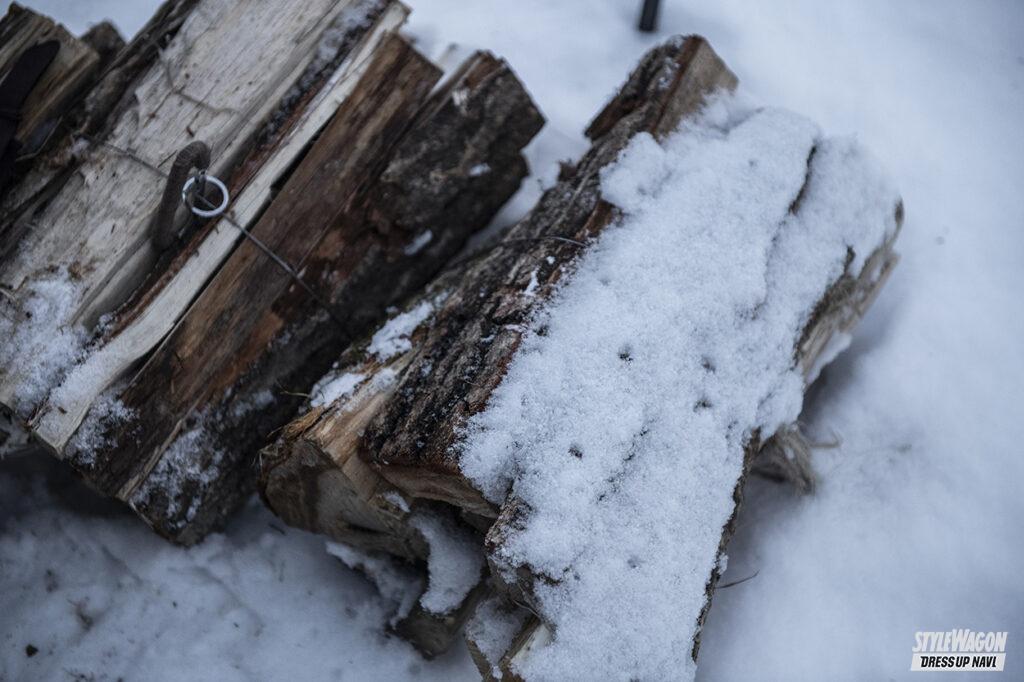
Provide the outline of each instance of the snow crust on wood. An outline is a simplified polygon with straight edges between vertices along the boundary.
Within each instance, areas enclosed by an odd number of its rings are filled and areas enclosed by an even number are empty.
[[[61,379],[69,366],[83,356],[88,337],[84,329],[75,325],[55,324],[54,320],[64,319],[72,313],[76,304],[77,286],[65,268],[59,268],[35,280],[24,291],[19,310],[8,315],[0,314],[0,337],[5,339],[0,357],[0,368],[5,372],[17,370],[21,376],[10,406],[23,418],[29,417],[34,406],[44,398],[49,388]]]
[[[512,582],[519,567],[541,577],[533,586],[540,617],[555,629],[553,642],[514,671],[528,679],[576,679],[610,675],[638,679],[686,679],[694,675],[693,642],[725,524],[734,511],[733,489],[743,473],[744,449],[754,437],[764,439],[799,416],[805,382],[794,351],[816,305],[845,270],[858,273],[866,258],[897,229],[893,211],[899,197],[870,156],[853,139],[823,139],[813,122],[777,108],[753,110],[731,97],[721,97],[661,144],[641,133],[602,175],[602,194],[623,212],[622,219],[603,234],[532,323],[531,330],[485,410],[471,418],[457,452],[463,472],[495,504],[514,494],[526,511],[493,548],[492,562]]]
[[[77,431],[68,444],[68,453],[82,468],[89,468],[94,464],[96,451],[111,444],[106,427],[113,423],[125,423],[137,416],[134,411],[126,406],[117,396],[116,388],[102,394],[94,403],[90,411],[90,416]]]
[[[374,334],[366,351],[382,361],[386,361],[399,354],[410,350],[412,346],[409,338],[419,325],[435,310],[443,303],[446,296],[442,294],[432,299],[421,301],[409,311],[403,312],[392,318]]]
[[[184,422],[180,430],[152,467],[143,478],[130,481],[119,494],[135,511],[163,502],[165,511],[163,517],[168,526],[176,530],[183,529],[194,520],[206,495],[216,492],[224,469],[236,465],[217,438],[218,427],[223,421],[239,421],[248,413],[262,409],[275,398],[270,391],[261,391],[248,399],[232,401],[225,410],[204,409]],[[118,400],[113,403],[113,408],[100,404],[114,419],[129,420],[135,416]],[[78,467],[83,467],[92,462],[94,450],[69,453]],[[91,425],[111,418],[101,412],[98,416],[91,413],[86,423],[86,428],[98,428]]]
[[[412,609],[422,591],[423,583],[422,579],[415,569],[387,554],[366,552],[342,543],[327,541],[325,550],[351,569],[360,571],[373,583],[382,597],[394,605],[395,611],[390,620],[391,625],[405,617]]]
[[[439,512],[421,511],[410,517],[410,525],[421,533],[429,546],[428,566],[429,574],[428,590],[420,597],[420,604],[429,612],[440,615],[451,612],[458,608],[472,589],[479,583],[483,573],[485,561],[479,540],[467,529]]]
[[[385,363],[412,349],[411,336],[444,302],[448,295],[446,290],[419,302],[410,309],[393,316],[374,333],[365,349],[366,359]],[[372,386],[385,391],[398,378],[395,369],[385,367],[371,373],[366,372],[335,369],[320,379],[312,390],[310,402],[311,407],[326,406],[350,396],[370,378]]]

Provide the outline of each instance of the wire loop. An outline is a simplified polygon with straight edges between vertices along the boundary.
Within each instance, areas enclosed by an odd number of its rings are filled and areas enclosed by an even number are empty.
[[[185,183],[182,189],[182,201],[189,207],[193,214],[203,218],[213,218],[222,214],[227,208],[229,201],[229,194],[227,189],[223,182],[214,176],[202,172],[201,174],[190,177]],[[208,210],[201,209],[196,206],[194,201],[191,201],[191,190],[198,180],[200,182],[200,188],[207,180],[220,190],[221,200],[220,204]]]

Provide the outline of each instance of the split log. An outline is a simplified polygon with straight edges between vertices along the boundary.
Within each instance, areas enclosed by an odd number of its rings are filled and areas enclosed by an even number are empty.
[[[480,432],[472,420],[490,408],[529,336],[534,350],[547,333],[541,317],[555,288],[572,286],[578,265],[622,212],[602,197],[599,175],[642,132],[664,142],[680,122],[694,115],[713,91],[732,88],[737,81],[702,39],[675,40],[649,54],[587,131],[594,144],[588,154],[542,197],[536,209],[497,244],[455,275],[444,278],[370,339],[346,352],[318,407],[289,427],[276,445],[266,451],[263,466],[263,493],[270,506],[287,521],[353,543],[370,540],[380,549],[400,545],[406,527],[388,516],[378,491],[399,496],[414,508],[425,500],[445,502],[463,511],[465,520],[489,527],[486,545],[499,592],[534,613],[497,663],[504,676],[514,677],[572,657],[573,627],[589,625],[560,621],[583,566],[567,562],[558,574],[544,571],[524,559],[523,533],[540,512],[517,493],[518,475],[531,476],[532,485],[549,478],[541,466],[524,473],[514,463],[504,489],[468,475],[463,467],[469,434]],[[840,206],[839,222],[868,221],[872,241],[838,246],[809,267],[812,281],[829,272],[829,280],[799,307],[784,312],[804,321],[793,337],[763,340],[792,350],[792,374],[808,386],[834,356],[883,285],[896,260],[892,247],[902,221],[902,204],[883,187],[867,179],[853,202],[883,206],[877,212],[828,195],[838,190],[833,179],[858,163],[857,153],[830,152],[826,161],[814,160],[820,139],[807,134],[785,152],[804,164],[785,179],[792,191],[769,230],[800,223],[823,229],[832,202]],[[781,452],[793,447],[792,426],[754,423],[735,426],[744,433],[735,470],[724,472],[708,494],[728,513],[710,522],[717,530],[693,558],[695,582],[679,639],[645,657],[645,662],[627,661],[630,647],[606,641],[600,659],[625,676],[640,677],[686,663],[678,657],[683,645],[695,661],[700,632],[720,571],[719,559],[733,531],[744,479],[762,445]],[[609,494],[615,496],[621,472],[636,454],[627,451],[608,474]],[[501,452],[532,448],[509,436]],[[808,188],[819,185],[811,210],[803,205]],[[568,465],[552,460],[550,476]],[[480,664],[493,668],[496,657],[490,654]],[[619,350],[623,362],[632,362],[629,349]],[[603,667],[597,658],[584,656],[588,665]],[[588,456],[570,446],[569,453],[580,459]],[[814,231],[792,239],[816,240]],[[701,399],[694,412],[713,407]],[[738,123],[728,120],[721,129],[727,132]],[[520,405],[515,397],[503,405]]]
[[[142,250],[150,251],[156,266],[111,317],[87,356],[68,369],[32,418],[37,436],[55,451],[63,452],[89,409],[109,387],[152,351],[178,322],[209,279],[266,210],[279,184],[284,181],[342,102],[350,96],[355,82],[384,38],[404,20],[405,8],[395,4],[379,7],[361,21],[354,22],[343,10],[326,26],[320,26],[322,38],[308,47],[310,61],[264,125],[253,131],[246,156],[237,165],[228,183],[232,208],[225,217],[208,223],[182,246],[160,254],[147,239]],[[331,55],[330,48],[335,48],[334,56],[324,61],[323,54]]]
[[[502,244],[466,265],[442,275],[400,315],[394,317],[372,337],[348,349],[338,362],[340,369],[322,382],[313,402],[321,403],[285,428],[281,438],[261,455],[261,492],[269,507],[288,523],[370,551],[385,551],[415,561],[415,534],[396,510],[393,501],[440,500],[457,506],[466,524],[486,531],[497,514],[496,508],[462,478],[457,467],[445,467],[444,441],[451,445],[459,420],[478,409],[501,376],[491,368],[504,365],[514,351],[520,324],[541,299],[528,300],[519,295],[540,262],[553,283],[578,254],[581,240],[597,235],[612,217],[611,207],[599,199],[598,174],[640,130],[667,134],[683,116],[696,110],[709,92],[736,82],[703,40],[693,38],[682,47],[663,48],[651,54],[587,130],[595,145],[571,174],[543,196],[538,207],[502,239]],[[385,455],[378,442],[387,444],[385,431],[406,409],[399,394],[408,389],[417,398],[430,385],[431,399],[418,404],[418,415],[433,421],[419,432],[411,417],[395,429],[405,446],[392,445]],[[425,455],[412,464],[402,458],[391,462],[392,453],[424,454],[429,448],[436,456]],[[424,354],[429,346],[437,355]],[[432,356],[444,364],[432,365]]]
[[[31,213],[32,228],[18,242],[17,249],[0,266],[0,281],[14,302],[8,315],[15,351],[2,358],[4,371],[0,378],[0,403],[14,409],[24,419],[29,419],[61,379],[104,317],[116,311],[156,267],[157,256],[149,239],[149,221],[161,197],[165,180],[160,169],[190,140],[199,136],[215,151],[211,174],[227,177],[316,57],[323,33],[347,10],[348,2],[318,0],[282,14],[276,4],[210,0],[198,12],[188,13],[161,54],[156,54],[157,46],[142,52],[154,54],[149,60],[131,51],[115,61],[107,75],[91,92],[88,101],[103,101],[95,110],[106,110],[113,120],[108,133],[98,140],[51,200]],[[132,77],[127,93],[111,104],[110,100],[123,89],[110,83]],[[54,342],[52,330],[65,330],[63,343]],[[22,322],[28,308],[36,308],[30,322]],[[139,60],[148,62],[133,79]],[[178,22],[181,15],[162,19]],[[36,334],[42,327],[51,333]]]
[[[307,3],[282,19],[276,2],[207,1],[193,14],[194,2],[167,2],[131,44],[119,54],[86,99],[79,126],[90,149],[71,174],[59,172],[44,181],[60,185],[53,199],[29,199],[32,234],[0,267],[0,275],[8,292],[0,325],[10,340],[0,361],[0,402],[29,424],[35,437],[61,456],[93,403],[108,405],[117,396],[102,396],[156,347],[269,202],[275,189],[350,92],[378,45],[403,21],[407,11],[396,3],[365,3],[331,0]],[[149,238],[151,217],[165,181],[161,168],[185,142],[200,136],[215,150],[211,172],[227,178],[233,199],[231,213],[200,230],[185,244],[158,254]],[[18,189],[30,193],[38,184],[29,176]],[[95,118],[105,112],[115,122],[106,124]],[[106,492],[111,491],[87,474],[86,478]],[[97,430],[88,426],[84,439]]]
[[[339,56],[315,72],[292,69],[301,92],[286,92],[269,125],[253,130],[245,159],[231,166],[232,214],[205,226],[173,253],[148,254],[155,267],[135,284],[120,272],[117,299],[125,298],[71,367],[63,370],[42,401],[12,405],[28,413],[35,437],[66,458],[99,490],[129,502],[158,532],[178,542],[193,543],[222,520],[253,488],[252,456],[271,433],[293,416],[302,396],[329,367],[338,351],[429,279],[514,192],[528,170],[520,151],[542,125],[541,117],[507,64],[484,52],[472,56],[443,87],[430,92],[441,73],[393,32],[406,13],[399,4],[382,4],[359,22],[334,13],[335,22],[320,18],[317,29],[339,23],[348,33],[329,36]],[[281,26],[250,21],[250,29],[274,30],[275,41]],[[194,63],[195,41],[182,48]],[[124,159],[116,153],[106,161],[119,165]],[[58,321],[32,321],[36,329]],[[248,235],[240,244],[240,225]]]
[[[248,242],[242,245],[222,267],[174,331],[120,394],[120,402],[135,416],[113,436],[103,485],[125,499],[161,533],[183,543],[197,539],[253,488],[252,458],[269,436],[294,416],[304,396],[335,360],[337,352],[426,282],[512,195],[527,172],[521,152],[543,121],[506,64],[485,53],[474,55],[449,83],[426,98],[439,72],[398,37],[383,43],[347,106],[343,106],[251,232],[293,265],[319,290],[320,305]],[[168,473],[181,479],[172,489],[163,485]],[[205,474],[198,480],[189,476],[198,461]]]
[[[511,228],[496,246],[470,261],[461,271],[439,278],[428,294],[411,304],[406,315],[420,311],[396,353],[370,352],[371,340],[348,350],[339,363],[339,376],[361,377],[357,388],[330,404],[315,409],[288,427],[282,439],[264,453],[264,493],[271,507],[287,521],[345,541],[344,532],[330,530],[339,520],[333,513],[319,511],[317,496],[295,498],[310,487],[275,481],[277,467],[287,466],[293,443],[301,453],[314,453],[325,470],[352,470],[352,488],[367,501],[380,486],[400,490],[413,497],[446,502],[475,515],[494,520],[498,511],[463,475],[449,451],[467,417],[481,409],[500,379],[524,332],[523,323],[545,298],[520,295],[532,282],[556,283],[578,255],[585,240],[596,237],[613,219],[613,207],[600,199],[599,170],[614,160],[633,136],[642,131],[663,135],[674,129],[683,117],[696,111],[710,92],[735,86],[736,80],[703,39],[695,38],[652,51],[587,129],[594,146],[575,167],[564,172],[558,184],[546,192],[529,216]],[[321,489],[326,500],[335,495],[328,484]],[[311,473],[313,481],[323,474],[316,466]]]

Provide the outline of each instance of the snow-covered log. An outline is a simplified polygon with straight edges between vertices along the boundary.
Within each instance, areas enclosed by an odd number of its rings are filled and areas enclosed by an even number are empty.
[[[364,343],[347,350],[335,372],[321,383],[311,412],[290,426],[263,460],[264,496],[284,519],[351,543],[400,544],[406,526],[388,517],[387,499],[398,495],[407,506],[438,500],[459,508],[466,523],[488,528],[485,551],[499,592],[532,612],[505,652],[476,658],[512,678],[563,679],[589,675],[661,680],[691,675],[701,627],[725,559],[745,476],[765,443],[783,454],[791,448],[805,388],[843,347],[897,260],[892,247],[902,221],[901,200],[864,150],[851,140],[825,138],[812,122],[784,111],[751,108],[727,94],[736,80],[703,40],[676,39],[651,52],[588,130],[594,146],[497,245],[435,284]]]
[[[332,371],[314,389],[309,411],[286,427],[278,441],[261,454],[261,492],[271,509],[289,523],[369,551],[384,551],[411,561],[418,560],[417,535],[396,503],[407,510],[411,501],[436,499],[455,504],[465,525],[485,532],[498,511],[454,471],[416,464],[402,469],[388,467],[385,474],[365,449],[368,430],[374,428],[408,376],[409,363],[418,361],[424,381],[419,391],[429,386],[432,367],[419,356],[424,343],[434,343],[452,366],[441,373],[443,384],[433,388],[437,403],[424,409],[435,410],[437,421],[422,432],[425,438],[452,437],[435,431],[446,423],[451,404],[464,414],[463,399],[478,400],[500,378],[478,365],[481,347],[501,334],[521,332],[510,320],[524,319],[543,298],[519,295],[525,287],[532,295],[538,281],[530,276],[536,262],[553,278],[578,255],[583,240],[598,234],[612,219],[611,206],[600,200],[598,172],[640,131],[664,134],[699,107],[709,93],[735,85],[735,78],[702,39],[693,38],[652,51],[588,129],[595,146],[572,172],[544,196],[534,212],[502,238],[503,244],[464,266],[444,273],[402,313],[394,316],[370,338],[349,348]],[[496,354],[487,360],[501,365],[500,354],[512,355],[515,343],[508,335],[491,346]],[[442,336],[429,341],[441,310],[447,310],[450,323]],[[459,374],[474,367],[484,371],[463,381]]]
[[[514,677],[554,679],[578,670],[614,670],[635,678],[691,677],[703,624],[724,560],[746,474],[765,443],[783,452],[793,447],[793,425],[800,413],[804,389],[849,341],[849,333],[879,291],[896,259],[891,247],[903,218],[900,200],[868,155],[851,140],[824,138],[812,123],[787,112],[748,109],[729,101],[664,141],[638,140],[603,179],[606,193],[624,212],[618,230],[581,263],[575,277],[558,291],[550,308],[531,322],[551,328],[528,336],[486,409],[467,423],[459,450],[463,469],[493,499],[504,498],[501,514],[486,536],[492,571],[508,594],[537,613],[503,660],[503,672]],[[596,353],[621,336],[621,369]],[[565,391],[580,392],[570,407],[557,408]],[[604,627],[623,613],[631,614],[628,627]],[[668,258],[637,259],[667,245]],[[655,624],[673,620],[690,626],[668,631]],[[614,395],[635,396],[611,409]],[[615,284],[632,270],[628,288]],[[559,449],[573,457],[558,461]]]

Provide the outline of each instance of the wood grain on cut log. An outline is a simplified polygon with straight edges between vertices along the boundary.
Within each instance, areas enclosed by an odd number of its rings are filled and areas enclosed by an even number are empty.
[[[484,225],[518,186],[527,169],[520,152],[543,121],[507,65],[484,52],[475,56],[447,85],[430,93],[441,73],[399,37],[389,34],[366,61],[350,94],[249,232],[303,275],[329,313],[257,246],[246,240],[232,253],[171,333],[117,393],[119,407],[133,416],[122,422],[100,420],[106,445],[71,458],[98,488],[126,500],[161,534],[186,544],[198,540],[252,489],[254,455],[270,433],[288,421],[313,383],[329,369],[339,350],[432,276],[474,230]]]
[[[101,317],[116,310],[150,274],[158,256],[148,238],[149,221],[163,191],[164,176],[149,167],[162,168],[191,139],[202,138],[213,150],[212,174],[226,178],[250,149],[252,141],[316,56],[324,32],[354,4],[341,0],[314,0],[282,13],[277,2],[241,2],[237,0],[209,0],[190,12],[163,51],[131,81],[130,92],[109,106],[110,131],[86,152],[87,157],[63,183],[58,193],[31,216],[33,228],[23,234],[16,248],[0,266],[0,281],[14,302],[11,312],[18,349],[5,359],[0,382],[0,404],[15,408],[23,418],[29,417],[66,369],[67,358],[76,356],[76,348],[54,348],[49,337],[18,333],[20,308],[40,299],[40,288],[60,280],[64,287],[57,305],[49,306],[44,319],[36,315],[31,323],[57,329],[77,329],[79,339],[92,333]],[[121,60],[115,60],[112,70],[90,93],[100,99],[110,76],[119,72]],[[49,376],[39,376],[39,366],[50,367]],[[23,187],[12,200],[20,201]]]

